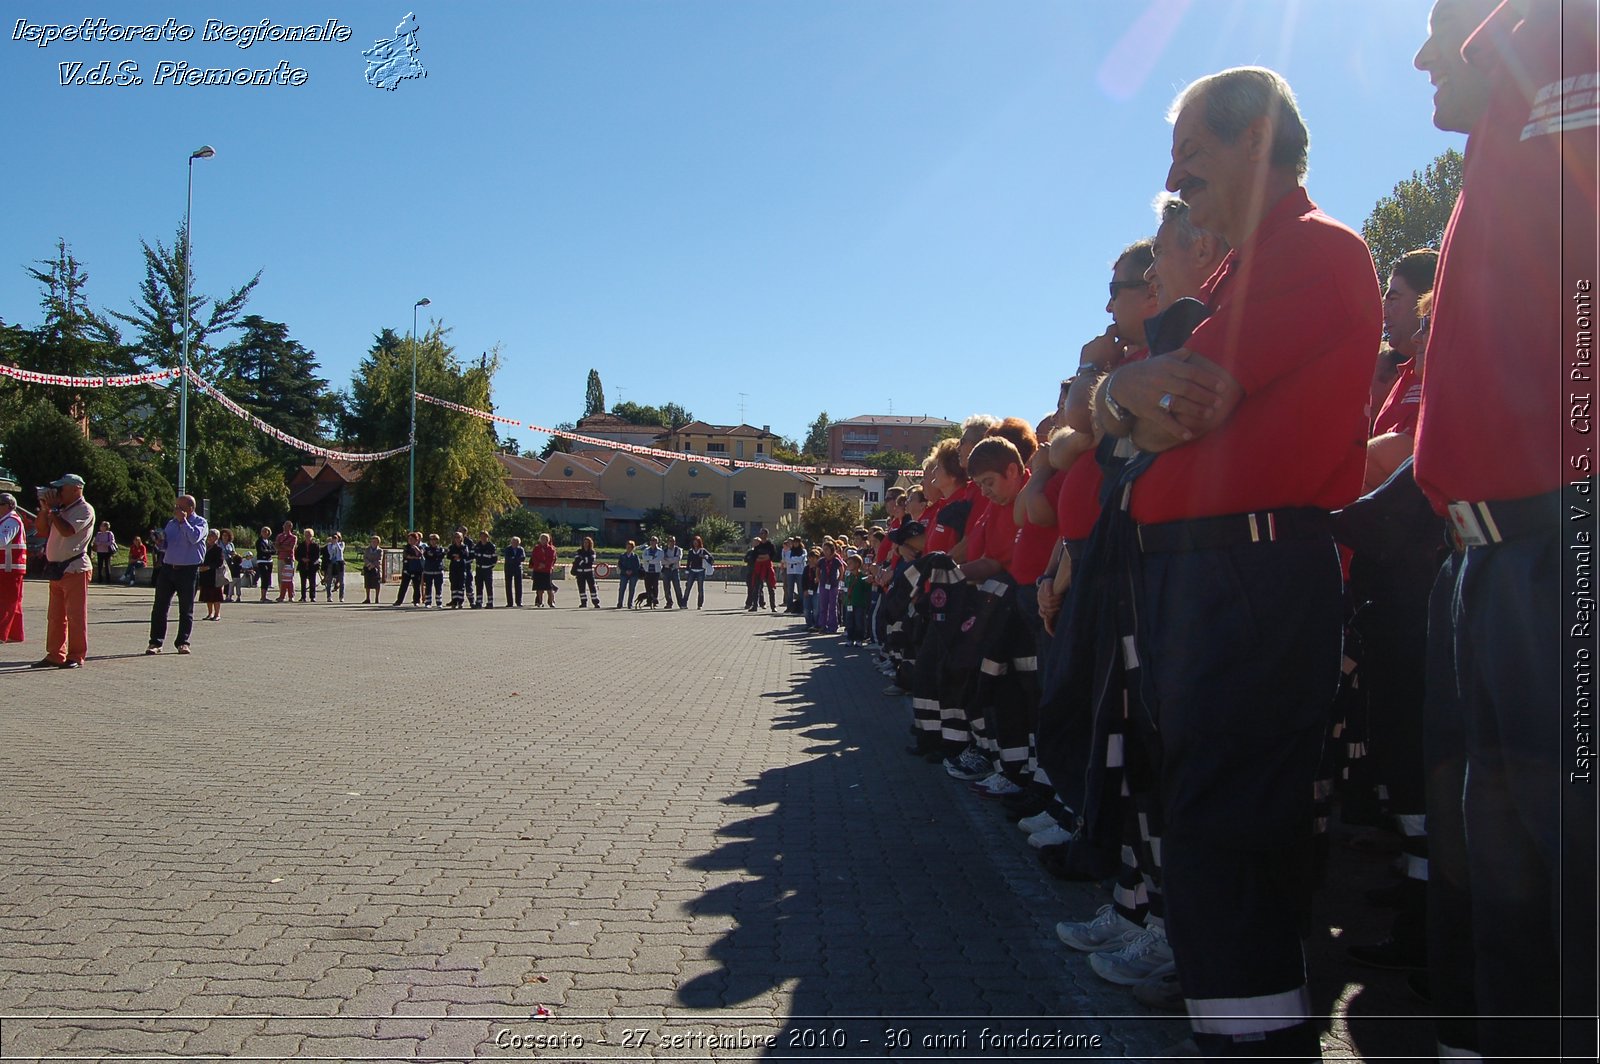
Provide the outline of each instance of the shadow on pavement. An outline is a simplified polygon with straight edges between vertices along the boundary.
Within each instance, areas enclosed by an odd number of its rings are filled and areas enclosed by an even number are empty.
[[[693,978],[677,990],[679,1004],[690,1009],[735,1009],[781,986],[792,996],[792,1014],[772,1055],[940,1055],[978,1052],[980,1032],[1022,1031],[1101,1039],[1098,1051],[1081,1042],[1074,1055],[1120,1058],[1132,1051],[1151,1052],[1181,1037],[1185,1025],[1144,1011],[1121,991],[1081,983],[1095,978],[1054,939],[1052,921],[1092,905],[1085,889],[1049,882],[1020,837],[996,810],[971,794],[937,768],[904,753],[910,714],[904,699],[879,695],[884,682],[860,650],[847,649],[839,639],[805,634],[798,626],[762,637],[792,641],[799,656],[791,689],[766,694],[780,714],[773,727],[800,732],[809,741],[803,761],[766,770],[724,801],[754,811],[723,830],[719,848],[686,862],[696,870],[742,873],[742,879],[710,890],[689,905],[694,916],[733,917],[734,925],[709,952],[720,968]],[[1107,1020],[1107,1000],[1130,1017]]]

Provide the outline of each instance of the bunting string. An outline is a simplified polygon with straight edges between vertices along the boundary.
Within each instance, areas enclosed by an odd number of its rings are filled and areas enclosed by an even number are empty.
[[[241,407],[213,385],[203,379],[191,369],[188,377],[194,385],[229,411],[248,422],[259,431],[297,450],[320,457],[352,463],[374,462],[405,453],[410,449],[409,445],[375,453],[349,452],[329,448],[297,438],[273,426]]]
[[[297,438],[272,426],[244,409],[190,369],[187,376],[198,389],[215,400],[231,413],[247,421],[258,430],[293,448],[319,457],[354,463],[372,462],[405,453],[410,449],[409,445],[377,453],[347,452],[329,448]],[[180,368],[168,369],[128,375],[85,377],[35,372],[0,363],[0,376],[26,383],[82,388],[123,387],[160,383],[180,378],[184,371]]]
[[[756,468],[810,474],[853,476],[884,476],[883,470],[859,467],[790,465],[779,462],[758,462],[716,458],[684,452],[679,452],[585,435],[570,431],[523,422],[417,392],[417,400],[478,418],[576,442],[664,461],[690,461],[711,465],[724,465],[739,468]],[[898,469],[897,474],[915,478],[922,476],[922,469]]]
[[[0,376],[26,383],[82,388],[123,387],[161,382],[177,378],[183,372],[179,369],[170,369],[130,375],[82,377],[36,372],[0,364]]]

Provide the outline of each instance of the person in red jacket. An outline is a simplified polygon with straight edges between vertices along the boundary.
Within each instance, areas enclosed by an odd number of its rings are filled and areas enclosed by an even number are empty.
[[[550,534],[540,534],[538,542],[529,553],[529,567],[534,595],[534,608],[542,608],[547,605],[553,608],[555,604],[555,590],[553,575],[557,556]]]

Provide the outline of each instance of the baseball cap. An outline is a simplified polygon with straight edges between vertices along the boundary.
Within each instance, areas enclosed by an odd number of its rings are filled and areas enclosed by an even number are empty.
[[[69,473],[52,482],[50,486],[56,488],[61,488],[72,486],[81,488],[85,486],[85,481],[81,476]]]

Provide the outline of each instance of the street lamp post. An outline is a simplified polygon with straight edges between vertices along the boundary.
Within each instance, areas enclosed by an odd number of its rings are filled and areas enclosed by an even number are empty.
[[[214,157],[215,149],[208,145],[204,145],[190,154],[187,166],[188,173],[183,256],[184,291],[184,316],[182,342],[182,373],[180,387],[180,417],[178,451],[179,463],[177,492],[180,496],[187,493],[187,420],[188,398],[191,268],[190,258],[192,211],[193,160]]]
[[[416,337],[418,308],[430,305],[431,300],[425,297],[415,302],[413,309],[413,327],[411,335],[412,373],[411,385],[409,450],[410,466],[408,516],[407,532],[415,529],[415,478],[416,456],[416,403],[417,381],[417,350]]]

